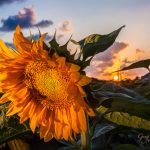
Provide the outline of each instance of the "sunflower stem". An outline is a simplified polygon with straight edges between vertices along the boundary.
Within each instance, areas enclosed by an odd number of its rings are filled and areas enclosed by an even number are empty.
[[[86,121],[87,127],[87,131],[86,132],[82,132],[81,134],[81,138],[82,150],[91,150],[92,148],[90,137],[90,135],[89,130],[90,132],[89,127],[89,120],[87,115],[86,114],[86,119],[87,123]]]

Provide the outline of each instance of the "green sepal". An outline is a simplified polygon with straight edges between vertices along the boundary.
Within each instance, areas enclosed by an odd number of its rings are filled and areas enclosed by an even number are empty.
[[[93,57],[89,58],[88,60],[84,61],[83,61],[79,59],[78,59],[75,61],[77,65],[78,65],[82,68],[79,70],[82,70],[86,68],[88,66],[89,66],[91,61]]]
[[[58,55],[58,49],[59,45],[56,40],[56,30],[53,37],[53,38],[49,43],[51,47],[50,48],[50,52],[48,52],[52,55],[56,52]]]
[[[67,42],[63,45],[58,47],[58,50],[57,51],[59,56],[61,56],[66,57],[67,61],[71,62],[69,61],[71,61],[71,57],[70,53],[67,48],[68,44],[69,43],[72,36],[71,36]],[[74,59],[73,60],[74,62]]]

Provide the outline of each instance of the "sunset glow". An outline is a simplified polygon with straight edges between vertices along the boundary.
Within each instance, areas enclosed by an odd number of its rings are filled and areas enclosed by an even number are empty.
[[[119,77],[120,76],[116,75],[113,77],[114,81],[119,81]]]
[[[17,0],[12,0],[12,3],[8,3],[9,0],[5,0],[0,3],[0,12],[1,16],[0,29],[0,39],[3,39],[7,42],[8,46],[12,46],[12,32],[14,32],[15,27],[19,22],[23,29],[23,33],[27,36],[29,32],[29,28],[31,28],[31,31],[35,38],[39,37],[38,36],[38,29],[35,27],[38,26],[42,34],[43,33],[48,31],[49,38],[51,38],[56,29],[57,33],[56,35],[59,43],[63,45],[71,35],[74,40],[78,41],[83,38],[90,34],[96,33],[99,34],[107,34],[123,25],[126,25],[117,38],[115,43],[106,51],[99,54],[93,58],[91,65],[86,71],[88,76],[91,76],[99,79],[106,80],[111,80],[113,77],[111,73],[125,66],[127,66],[139,60],[147,59],[150,53],[149,51],[150,49],[149,41],[150,29],[149,30],[150,23],[149,19],[150,9],[150,1],[142,0],[144,1],[136,0],[132,0],[132,3],[130,0],[122,1],[117,0],[117,3],[111,2],[107,0],[105,1],[100,0],[98,1],[94,0],[80,1],[79,0],[75,1],[53,1],[45,0],[44,2],[37,0],[30,0],[32,1],[24,0],[20,0],[20,3],[14,2]],[[133,79],[137,76],[141,76],[145,74],[147,70],[143,69],[137,70],[124,71],[124,77]],[[77,50],[73,46],[69,49]],[[43,9],[41,13],[41,4],[44,9]],[[49,6],[53,6],[50,10]],[[92,8],[89,11],[89,6]],[[7,8],[7,11],[4,10]],[[108,12],[105,8],[107,8]],[[96,12],[92,10],[96,10]]]

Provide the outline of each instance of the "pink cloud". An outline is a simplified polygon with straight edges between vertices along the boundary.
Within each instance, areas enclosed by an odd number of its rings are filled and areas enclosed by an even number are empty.
[[[67,19],[68,20],[65,20],[61,23],[59,27],[59,31],[64,32],[72,32],[72,24],[71,20]]]
[[[97,78],[105,78],[106,76],[110,76],[110,72],[106,72],[107,68],[112,67],[114,65],[115,61],[117,58],[117,54],[123,50],[129,45],[123,42],[115,42],[112,46],[102,53],[97,54],[93,59],[91,64],[90,67],[86,68],[86,71],[87,75]]]

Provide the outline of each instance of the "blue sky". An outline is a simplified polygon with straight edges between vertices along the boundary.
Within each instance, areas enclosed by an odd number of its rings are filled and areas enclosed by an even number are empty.
[[[110,32],[116,29],[125,24],[126,28],[122,31],[116,41],[128,44],[125,48],[117,53],[115,58],[113,62],[117,62],[111,66],[107,66],[108,70],[111,71],[122,65],[122,62],[125,58],[129,61],[135,61],[139,59],[149,58],[148,57],[150,54],[150,44],[149,40],[150,30],[150,21],[149,17],[150,11],[150,0],[78,0],[74,1],[68,0],[22,0],[4,0],[9,2],[0,6],[0,19],[6,19],[10,16],[18,15],[18,12],[24,8],[33,7],[36,23],[38,23],[43,20],[50,20],[54,24],[40,28],[41,32],[48,32],[50,36],[54,33],[55,27],[58,31],[67,19],[69,25],[68,29],[67,34],[63,31],[59,34],[71,35],[73,32],[73,39],[79,40],[90,34],[94,33],[105,34]],[[12,42],[12,33],[14,32],[13,30],[9,32],[4,32],[0,31],[0,38],[7,42]],[[37,28],[34,27],[30,29],[33,33],[37,33]],[[27,28],[23,30],[25,35],[28,35],[28,30]],[[0,28],[3,24],[1,21]],[[120,59],[121,63],[117,61]],[[140,74],[138,71],[136,75]]]

